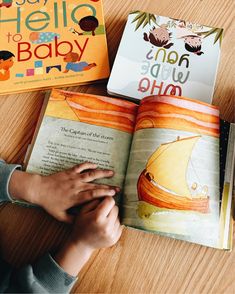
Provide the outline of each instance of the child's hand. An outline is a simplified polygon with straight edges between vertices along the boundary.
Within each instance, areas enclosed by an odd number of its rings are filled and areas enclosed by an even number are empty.
[[[121,229],[120,222],[118,216],[119,209],[115,204],[113,197],[106,197],[102,200],[94,200],[87,204],[83,205],[78,214],[74,225],[71,237],[72,242],[76,244],[82,244],[92,250],[112,246],[117,242],[121,235]]]
[[[87,261],[95,249],[107,247],[114,245],[120,238],[122,230],[118,216],[118,209],[113,198],[111,197],[105,197],[102,201],[98,200],[94,200],[82,207],[78,213],[70,238],[61,250],[55,255],[55,259],[57,262],[65,271],[74,276],[76,275]]]
[[[69,222],[73,222],[73,217],[66,212],[70,208],[94,199],[106,196],[114,196],[118,189],[118,188],[92,183],[94,180],[113,176],[113,171],[107,170],[98,170],[96,165],[91,163],[83,163],[68,170],[48,176],[35,175],[18,171],[15,171],[12,176],[10,181],[9,188],[10,193],[13,198],[18,199],[25,200],[31,203],[39,205],[45,209],[50,214],[60,221]]]

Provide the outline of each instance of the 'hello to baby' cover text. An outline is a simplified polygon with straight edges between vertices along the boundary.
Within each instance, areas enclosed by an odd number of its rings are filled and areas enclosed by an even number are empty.
[[[0,0],[0,94],[33,90],[58,86],[65,86],[84,83],[107,78],[109,75],[109,67],[107,47],[102,5],[102,0],[74,0],[70,1],[38,0]]]

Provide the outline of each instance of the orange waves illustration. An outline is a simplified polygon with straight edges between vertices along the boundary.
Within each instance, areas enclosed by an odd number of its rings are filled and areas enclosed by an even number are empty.
[[[138,112],[136,125],[135,130],[147,128],[165,128],[181,130],[186,131],[208,135],[218,137],[219,135],[219,113],[218,109],[214,106],[183,97],[172,96],[153,96],[144,98],[141,102]]]
[[[59,90],[53,90],[50,99],[49,103],[55,103],[61,101],[66,101],[68,106],[75,114],[78,120],[85,123],[97,125],[111,128],[126,132],[132,133],[134,131],[136,114],[137,110],[137,105],[131,102],[125,101],[118,99],[111,99],[107,97],[103,96],[99,96],[87,94],[77,93]]]

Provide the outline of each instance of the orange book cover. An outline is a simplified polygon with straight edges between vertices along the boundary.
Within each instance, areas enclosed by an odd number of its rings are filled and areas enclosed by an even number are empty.
[[[0,0],[0,94],[22,92],[39,89],[88,83],[89,82],[108,78],[109,74],[109,64],[104,20],[103,13],[102,0],[72,0],[68,1],[38,0]]]

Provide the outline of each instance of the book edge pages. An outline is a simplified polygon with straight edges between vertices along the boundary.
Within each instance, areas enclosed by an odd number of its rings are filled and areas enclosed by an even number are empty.
[[[41,124],[44,117],[45,112],[49,99],[51,95],[51,91],[47,91],[45,94],[43,105],[42,105],[38,120],[37,125],[36,125],[32,140],[28,147],[24,161],[23,169],[26,170],[27,168],[28,163],[35,144],[38,133],[40,129]]]
[[[228,145],[226,162],[225,173],[225,177],[224,181],[221,208],[221,216],[220,221],[221,225],[220,230],[221,235],[219,243],[220,243],[219,248],[227,250],[232,250],[232,240],[233,228],[231,225],[232,214],[233,184],[234,171],[235,157],[235,124],[231,123],[230,126]]]

